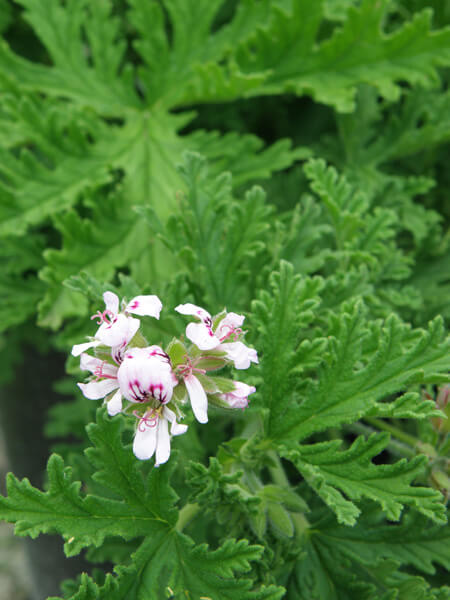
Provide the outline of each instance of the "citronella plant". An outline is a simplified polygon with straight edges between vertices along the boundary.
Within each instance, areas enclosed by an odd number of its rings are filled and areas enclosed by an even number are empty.
[[[450,597],[447,573],[450,551],[446,504],[449,491],[449,340],[444,320],[450,317],[449,114],[450,10],[438,0],[0,0],[0,197],[2,420],[13,467],[18,447],[28,459],[43,442],[36,418],[47,408],[45,432],[53,445],[42,487],[29,481],[24,466],[7,476],[7,494],[0,498],[0,518],[15,524],[16,535],[59,534],[66,557],[83,556],[83,573],[41,589],[34,583],[33,598],[128,600],[443,600]],[[64,380],[53,365],[67,359]],[[47,372],[37,370],[39,353],[44,353]],[[51,395],[52,386],[66,401]]]

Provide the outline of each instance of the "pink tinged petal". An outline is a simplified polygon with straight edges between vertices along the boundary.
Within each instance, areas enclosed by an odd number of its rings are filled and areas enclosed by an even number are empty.
[[[220,398],[228,404],[232,408],[246,408],[248,405],[248,396],[256,391],[256,389],[254,386],[250,386],[242,382],[234,381],[235,389],[231,392],[223,394],[220,394]]]
[[[74,345],[72,349],[71,354],[76,357],[78,356],[87,350],[93,347],[95,347],[101,344],[101,341],[97,340],[95,340],[90,342]]]
[[[162,307],[162,303],[159,298],[155,295],[140,295],[132,299],[125,309],[125,311],[131,313],[136,314],[142,316],[151,316],[157,319],[159,319]]]
[[[119,389],[113,396],[106,404],[108,413],[110,416],[114,416],[122,411],[122,395]]]
[[[190,341],[196,345],[199,349],[204,350],[210,350],[216,347],[220,344],[220,340],[214,335],[209,327],[202,323],[189,323],[186,329],[186,335]]]
[[[221,320],[218,326],[218,330],[225,326],[227,328],[239,328],[242,326],[246,316],[235,314],[237,313],[230,312]]]
[[[235,369],[246,369],[250,367],[251,362],[258,363],[257,351],[248,347],[240,341],[221,344],[220,349],[224,351],[229,359],[234,362]]]
[[[186,315],[191,315],[196,317],[204,321],[208,319],[211,319],[211,315],[207,311],[200,307],[196,305],[189,303],[184,304],[180,304],[174,309],[181,314]]]
[[[106,309],[108,311],[114,315],[117,315],[119,312],[119,300],[118,296],[114,293],[110,291],[108,291],[103,294],[103,299],[105,303]]]
[[[112,323],[103,323],[99,328],[95,336],[104,344],[111,347],[121,346],[127,344],[132,338],[139,327],[139,320],[128,317],[119,313]]]
[[[107,379],[102,381],[93,381],[86,384],[80,383],[77,384],[80,389],[85,397],[89,399],[95,400],[106,397],[106,395],[119,387],[117,379]]]
[[[200,423],[204,423],[208,422],[207,409],[208,403],[206,394],[199,380],[194,375],[190,374],[184,380],[194,414],[196,418]]]
[[[156,457],[155,466],[165,463],[169,459],[170,455],[170,438],[168,428],[168,421],[164,418],[160,418],[158,422],[157,439],[156,453]]]
[[[234,381],[235,389],[232,393],[234,395],[238,397],[249,397],[247,396],[253,393],[256,392],[256,388],[247,384],[243,383],[245,382]]]
[[[145,425],[145,422],[139,422],[137,430],[134,438],[133,447],[133,451],[136,457],[141,460],[147,460],[151,458],[155,451],[157,443],[157,435],[158,423],[152,426]]]
[[[171,423],[171,427],[170,431],[171,435],[175,436],[183,434],[187,431],[188,427],[187,425],[179,424],[176,421],[176,416],[174,412],[166,406],[165,406],[163,410],[163,416]]]
[[[93,357],[85,353],[82,353],[80,359],[80,370],[88,370],[92,372],[92,373],[101,366],[103,361],[99,358]]]

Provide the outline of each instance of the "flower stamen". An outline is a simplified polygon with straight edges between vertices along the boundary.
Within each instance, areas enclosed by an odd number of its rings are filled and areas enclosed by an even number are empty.
[[[105,323],[109,325],[113,324],[115,320],[115,316],[113,312],[106,310],[102,312],[99,310],[95,314],[91,316],[91,320],[98,319],[96,324],[100,325],[103,323]]]
[[[157,426],[158,418],[159,416],[157,412],[153,409],[148,416],[147,414],[141,416],[136,410],[132,412],[134,416],[139,419],[138,429],[141,433],[145,432],[146,428],[153,428]]]

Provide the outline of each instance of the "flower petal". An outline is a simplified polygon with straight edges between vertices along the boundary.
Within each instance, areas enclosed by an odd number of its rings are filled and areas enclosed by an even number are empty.
[[[86,398],[94,400],[98,399],[103,398],[109,393],[119,387],[117,379],[108,379],[101,381],[92,381],[86,384],[80,383],[77,384]]]
[[[96,357],[91,356],[83,352],[80,359],[80,370],[88,370],[95,375],[100,378],[117,378],[118,367]]]
[[[256,350],[248,347],[240,341],[221,344],[220,349],[224,351],[229,359],[234,362],[235,369],[245,369],[249,368],[251,362],[258,363],[258,359]]]
[[[196,345],[199,349],[204,350],[210,350],[216,347],[220,344],[220,340],[213,334],[210,328],[203,323],[189,323],[186,328],[186,335],[190,341]]]
[[[165,463],[169,459],[170,455],[170,438],[168,428],[168,422],[164,417],[159,419],[158,423],[157,440],[156,453],[156,457],[155,466]]]
[[[103,323],[99,328],[95,336],[104,344],[111,347],[126,345],[133,337],[140,325],[140,321],[119,313],[112,323]]]
[[[120,390],[118,390],[113,396],[106,404],[108,413],[110,416],[114,416],[122,411],[122,395]]]
[[[181,314],[186,315],[191,315],[197,317],[203,321],[206,319],[211,319],[211,315],[207,311],[200,307],[191,303],[187,303],[185,304],[181,304],[176,307],[175,306],[175,310]]]
[[[235,389],[232,393],[233,395],[241,398],[248,397],[248,395],[252,394],[252,393],[256,392],[256,388],[245,383],[244,382],[234,381]]]
[[[101,341],[97,340],[93,340],[93,341],[75,345],[72,348],[71,354],[76,357],[78,356],[90,348],[95,347],[101,344]]]
[[[190,374],[184,380],[189,396],[194,415],[200,423],[204,423],[208,422],[207,409],[208,403],[206,394],[199,380],[194,375]]]
[[[131,313],[143,316],[151,316],[159,319],[162,307],[162,303],[158,296],[154,295],[139,295],[132,299],[129,303],[125,309],[125,311]]]
[[[226,314],[226,315],[219,323],[217,327],[216,334],[221,336],[226,334],[228,329],[229,331],[242,326],[246,316],[235,314],[237,313],[231,312]],[[222,328],[225,330],[222,332]]]
[[[171,427],[170,431],[171,435],[175,436],[183,434],[187,431],[188,427],[187,425],[176,423],[176,416],[174,412],[166,406],[165,406],[163,410],[163,414],[166,419],[171,423]]]
[[[103,361],[101,359],[88,355],[90,354],[82,353],[80,359],[80,370],[88,370],[92,373],[97,369],[101,367]]]
[[[110,291],[106,291],[103,295],[103,299],[105,303],[106,309],[108,311],[114,315],[117,315],[119,312],[119,300],[118,296],[114,293]]]
[[[255,392],[256,388],[254,386],[250,386],[242,382],[234,381],[235,389],[231,392],[218,395],[222,400],[227,403],[230,408],[246,408],[248,405],[248,395]]]
[[[158,423],[153,426],[148,426],[141,422],[140,421],[133,442],[133,451],[136,457],[141,460],[147,460],[151,458],[155,451],[157,443],[157,435]]]

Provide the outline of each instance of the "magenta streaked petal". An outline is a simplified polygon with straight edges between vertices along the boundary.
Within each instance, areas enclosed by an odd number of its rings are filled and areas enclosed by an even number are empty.
[[[132,299],[129,303],[124,311],[142,316],[151,316],[157,319],[159,319],[162,307],[162,303],[158,296],[154,295],[139,295]]]
[[[119,387],[117,379],[107,379],[102,381],[92,381],[86,384],[80,383],[77,384],[81,390],[84,396],[89,399],[95,400],[106,397],[106,395]]]
[[[121,390],[125,398],[132,402],[139,402],[150,399],[152,397],[164,404],[171,400],[174,386],[173,372],[169,363],[163,360],[158,356],[152,354],[149,346],[146,348],[131,348],[127,350],[118,371],[118,378]]]
[[[186,335],[189,340],[196,345],[199,349],[204,350],[210,350],[216,347],[220,344],[220,340],[213,334],[211,329],[203,323],[189,323],[186,328]]]
[[[208,422],[207,410],[208,406],[207,396],[199,380],[194,375],[190,374],[184,380],[191,404],[194,415],[200,423],[204,423]]]

